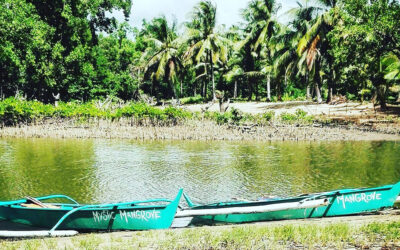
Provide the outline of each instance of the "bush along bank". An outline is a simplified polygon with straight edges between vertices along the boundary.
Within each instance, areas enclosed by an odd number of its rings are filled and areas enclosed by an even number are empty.
[[[144,103],[130,102],[122,104],[120,103],[110,103],[106,104],[94,101],[85,103],[73,102],[64,103],[60,102],[57,106],[50,104],[46,104],[36,101],[30,101],[13,98],[8,98],[0,102],[0,122],[3,127],[8,126],[15,126],[37,124],[43,123],[50,119],[58,119],[75,120],[81,122],[89,122],[94,119],[100,119],[118,122],[121,118],[130,119],[132,126],[170,126],[181,125],[190,120],[202,121],[207,120],[216,122],[219,125],[229,125],[238,126],[252,124],[250,125],[267,126],[272,123],[295,124],[311,124],[317,120],[313,117],[308,115],[305,111],[298,109],[295,114],[283,113],[278,116],[272,111],[254,115],[245,113],[233,108],[224,113],[214,112],[189,112],[182,108],[178,108],[170,106],[161,108],[148,105]]]
[[[176,125],[181,123],[188,119],[192,118],[193,114],[182,109],[171,107],[167,107],[163,109],[158,108],[142,103],[133,103],[118,104],[114,103],[106,105],[94,101],[86,103],[73,102],[65,103],[61,102],[56,106],[50,104],[46,104],[36,101],[29,101],[12,98],[8,98],[0,102],[0,121],[3,126],[16,126],[24,124],[27,125],[41,123],[49,119],[75,119],[81,122],[89,121],[94,118],[116,121],[122,118],[131,118],[133,125],[142,125],[147,124],[155,126],[163,126]]]

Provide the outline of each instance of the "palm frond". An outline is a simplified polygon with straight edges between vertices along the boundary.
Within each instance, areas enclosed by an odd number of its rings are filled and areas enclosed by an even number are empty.
[[[309,70],[310,72],[315,61],[317,53],[317,47],[319,40],[320,42],[320,37],[321,36],[317,35],[312,42],[307,52],[307,58],[306,62]]]
[[[323,22],[323,19],[320,15],[310,29],[308,29],[307,33],[302,37],[298,45],[297,52],[299,56],[303,53],[314,40],[315,38],[318,34],[320,30],[321,26]]]

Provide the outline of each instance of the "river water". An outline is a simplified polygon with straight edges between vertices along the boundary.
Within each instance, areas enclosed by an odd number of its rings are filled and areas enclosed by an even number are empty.
[[[369,187],[400,182],[400,142],[394,142],[249,142],[221,142],[153,141],[149,142],[118,140],[73,140],[51,139],[1,139],[0,144],[0,200],[8,200],[27,196],[40,196],[50,194],[66,194],[83,203],[113,202],[155,198],[173,198],[181,186],[197,202],[210,202],[228,200],[233,198],[256,199],[265,195],[287,196],[350,187]]]

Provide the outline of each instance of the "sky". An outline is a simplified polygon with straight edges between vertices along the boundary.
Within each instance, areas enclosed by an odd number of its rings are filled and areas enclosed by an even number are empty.
[[[132,26],[140,28],[143,19],[150,20],[163,14],[170,20],[175,17],[179,24],[188,20],[189,20],[190,14],[194,7],[200,0],[132,0],[132,9],[129,24]],[[225,24],[228,28],[229,27],[242,21],[240,14],[240,10],[246,7],[249,1],[250,0],[216,0],[212,1],[217,5],[217,25]],[[281,15],[288,10],[296,6],[296,0],[277,0],[281,5],[282,7],[278,14],[280,21],[284,23],[285,17]],[[120,20],[122,20],[122,13],[115,13],[116,17]]]

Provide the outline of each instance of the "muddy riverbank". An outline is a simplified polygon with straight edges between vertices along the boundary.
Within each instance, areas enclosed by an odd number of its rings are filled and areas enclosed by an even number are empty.
[[[113,122],[107,121],[100,121],[95,123],[81,124],[76,124],[68,122],[51,123],[36,125],[24,125],[17,127],[5,127],[0,130],[0,137],[35,138],[85,138],[127,139],[150,140],[212,140],[247,141],[251,140],[262,141],[339,141],[392,140],[400,140],[400,134],[391,131],[379,130],[373,130],[368,128],[349,125],[313,124],[273,124],[262,126],[247,125],[243,126],[229,125],[230,124],[219,125],[212,121],[189,121],[182,125],[170,126],[132,126],[126,123]]]
[[[4,126],[0,131],[0,137],[41,138],[98,138],[121,139],[154,140],[217,140],[240,141],[247,140],[272,141],[353,141],[400,140],[400,117],[396,106],[383,112],[371,104],[348,103],[333,105],[302,102],[288,102],[286,103],[234,103],[230,105],[237,110],[235,114],[231,113],[226,116],[213,112],[209,118],[203,113],[194,113],[193,117],[176,123],[155,123],[138,122],[128,118],[113,119],[93,118],[86,119],[78,118],[49,118],[35,123],[21,123],[16,126]],[[205,109],[206,104],[181,106],[181,108],[190,112],[198,112]],[[218,104],[210,106],[208,111],[216,109]],[[237,118],[245,121],[237,122]]]

